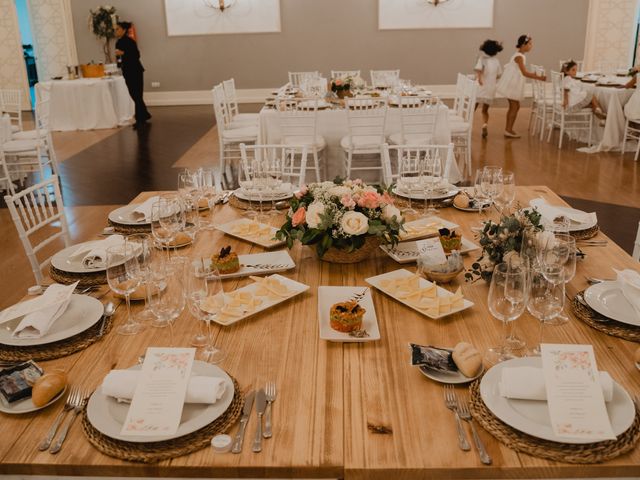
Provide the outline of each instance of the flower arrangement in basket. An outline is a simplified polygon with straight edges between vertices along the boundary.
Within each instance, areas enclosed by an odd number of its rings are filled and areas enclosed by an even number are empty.
[[[364,80],[358,76],[354,77],[349,76],[344,78],[336,78],[331,80],[331,91],[337,94],[341,98],[351,95],[350,91],[351,91],[352,86],[358,88],[364,86]]]
[[[115,26],[117,21],[116,8],[109,5],[103,5],[105,6],[100,6],[95,10],[90,10],[89,19],[89,28],[93,34],[103,41],[103,51],[105,55],[105,63],[112,63],[111,45],[111,41],[115,36]]]
[[[367,185],[360,180],[337,180],[311,184],[302,187],[291,200],[291,207],[284,224],[276,234],[276,239],[285,240],[290,249],[296,240],[305,245],[315,245],[316,252],[321,259],[338,263],[354,263],[367,258],[380,243],[395,245],[404,221],[388,190]]]
[[[519,257],[524,234],[528,230],[542,231],[544,228],[541,223],[541,215],[536,209],[518,210],[513,214],[508,216],[501,216],[499,224],[490,220],[483,223],[484,227],[479,234],[479,242],[482,249],[481,255],[478,259],[465,274],[466,281],[474,281],[481,278],[487,282],[491,280],[494,267],[499,263],[511,261]]]

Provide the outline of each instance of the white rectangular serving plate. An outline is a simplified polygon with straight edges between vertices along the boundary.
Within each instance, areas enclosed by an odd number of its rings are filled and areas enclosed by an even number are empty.
[[[263,238],[255,236],[243,236],[237,233],[234,233],[234,228],[243,224],[250,223],[256,223],[249,219],[239,219],[223,224],[215,225],[215,228],[225,233],[226,234],[263,247],[269,249],[284,245],[286,241],[274,240],[267,240]],[[272,234],[273,239],[278,229],[259,222],[260,227],[270,227]]]

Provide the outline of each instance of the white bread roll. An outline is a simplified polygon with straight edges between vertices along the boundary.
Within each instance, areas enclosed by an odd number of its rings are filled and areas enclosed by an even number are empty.
[[[461,373],[467,377],[474,377],[479,374],[482,368],[482,358],[480,352],[472,345],[466,342],[460,342],[455,346],[451,357]]]
[[[38,407],[44,406],[64,389],[67,381],[66,376],[62,373],[48,373],[38,379],[33,386],[32,391],[32,401],[35,406]]]
[[[469,208],[470,203],[470,199],[465,193],[461,193],[455,196],[453,201],[454,205],[460,208]]]

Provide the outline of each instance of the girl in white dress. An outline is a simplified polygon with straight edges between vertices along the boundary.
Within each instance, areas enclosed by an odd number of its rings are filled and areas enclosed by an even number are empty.
[[[480,53],[474,68],[479,86],[477,93],[475,109],[482,103],[482,116],[483,120],[482,133],[482,137],[486,138],[488,134],[487,127],[489,119],[489,108],[493,103],[495,97],[497,81],[502,73],[502,67],[496,55],[503,50],[502,44],[494,40],[486,40],[480,47]]]
[[[520,135],[513,131],[513,127],[520,107],[520,103],[524,98],[524,93],[526,78],[530,78],[539,80],[546,81],[546,76],[540,75],[528,71],[525,66],[525,53],[529,52],[532,48],[532,38],[527,35],[521,35],[518,39],[516,47],[517,51],[505,66],[504,71],[497,85],[497,92],[507,98],[509,103],[509,107],[506,119],[506,125],[504,136],[508,138],[520,138]]]
[[[580,81],[575,78],[578,69],[576,61],[570,60],[562,65],[561,71],[565,75],[562,82],[563,92],[563,103],[566,113],[575,113],[585,108],[590,107],[598,118],[602,119],[606,118],[602,108],[596,97],[588,92]]]
[[[640,66],[631,68],[630,73],[634,77],[624,86],[627,88],[635,88],[635,90],[631,97],[624,107],[624,113],[626,118],[633,121],[635,123],[640,122],[640,82],[637,81],[637,74],[640,70]]]

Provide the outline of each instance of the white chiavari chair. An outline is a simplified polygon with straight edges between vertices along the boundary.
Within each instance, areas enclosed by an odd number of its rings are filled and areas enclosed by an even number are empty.
[[[45,248],[61,237],[65,247],[68,247],[70,243],[69,230],[59,186],[57,176],[53,176],[45,181],[32,186],[15,195],[8,195],[4,197],[24,249],[32,268],[33,273],[37,283],[41,284],[44,279],[42,271],[50,262],[51,256],[40,262],[38,257],[46,253]],[[50,197],[53,192],[53,201]]]
[[[289,71],[288,74],[289,84],[293,87],[299,87],[306,81],[310,79],[315,79],[321,77],[320,72],[316,71],[293,72]]]
[[[639,222],[636,238],[634,243],[634,247],[633,251],[632,256],[636,261],[640,262],[640,224]]]
[[[548,131],[547,142],[550,142],[555,126],[560,129],[559,136],[558,149],[562,148],[564,134],[573,135],[577,136],[581,134],[588,134],[588,144],[591,146],[593,118],[593,111],[589,108],[585,108],[577,112],[567,113],[563,105],[564,101],[564,96],[563,81],[564,75],[560,72],[551,71],[552,88],[553,96],[553,105],[551,111],[551,116],[547,125]]]
[[[22,91],[18,89],[0,89],[0,110],[10,115],[12,132],[18,132],[23,130],[22,107]]]
[[[354,155],[381,155],[381,145],[386,142],[384,133],[388,108],[385,100],[372,98],[346,98],[346,108],[349,133],[341,139],[340,144],[344,153],[344,171],[346,178],[350,178],[353,171],[382,171],[382,162],[373,165],[369,162],[360,166],[354,167],[353,163]]]
[[[456,92],[453,101],[452,107],[449,111],[449,117],[451,121],[464,121],[461,110],[465,91],[466,81],[467,78],[464,74],[458,73],[456,83]]]
[[[13,135],[13,139],[18,140],[39,140],[52,164],[52,170],[58,175],[57,166],[57,159],[52,139],[49,118],[50,120],[50,101],[48,96],[37,100],[35,106],[35,128],[32,130],[24,130]]]
[[[348,77],[359,77],[360,75],[360,70],[331,70],[331,79],[344,79]]]
[[[388,88],[398,83],[400,76],[400,69],[396,70],[370,70],[371,83],[372,87],[377,88]]]
[[[282,176],[282,180],[291,183],[292,187],[299,188],[305,184],[306,180],[306,176],[308,152],[306,145],[263,145],[259,144],[249,145],[241,144],[240,147],[243,179],[252,180],[253,165],[252,164],[253,160],[267,163],[277,159],[279,160]]]
[[[278,117],[281,133],[281,143],[285,145],[302,145],[306,146],[313,162],[312,166],[307,163],[307,168],[314,169],[316,182],[320,182],[323,176],[320,165],[320,155],[327,145],[325,138],[317,133],[318,111],[318,104],[320,100],[315,98],[297,100],[281,102]]]
[[[423,160],[426,158],[439,158],[441,161],[443,177],[447,178],[445,174],[449,171],[451,163],[453,162],[453,153],[454,145],[451,143],[447,145],[438,145],[430,144],[416,145],[412,144],[404,145],[391,145],[384,143],[382,149],[383,181],[386,186],[397,183],[399,177],[401,160],[404,158],[414,158],[417,160]]]
[[[529,121],[529,133],[533,135],[539,135],[540,142],[543,140],[544,134],[546,128],[547,118],[550,114],[553,107],[553,99],[548,97],[547,92],[547,83],[544,81],[533,79],[532,82],[533,97]],[[545,75],[545,71],[543,67],[535,65],[530,66],[534,72],[539,75]]]
[[[638,161],[639,156],[640,152],[640,119],[631,119],[627,118],[625,122],[625,127],[623,139],[623,143],[621,151],[622,155],[624,155],[626,151],[626,144],[628,140],[635,140],[637,143],[634,157],[634,161]]]
[[[239,145],[242,143],[251,144],[257,142],[258,132],[258,126],[254,125],[232,128],[227,109],[223,88],[220,83],[212,89],[212,96],[214,113],[218,130],[219,148],[219,170],[225,184],[225,188],[231,188],[237,185],[237,179],[234,173],[234,168],[238,166],[233,163],[238,161],[240,157],[240,152]]]
[[[255,113],[240,113],[238,105],[236,88],[234,78],[232,78],[222,82],[230,123],[235,127],[241,127],[251,125],[257,125],[259,120],[259,114]]]
[[[423,99],[416,97],[398,96],[398,107],[400,110],[400,123],[401,131],[390,135],[388,139],[391,144],[400,145],[408,144],[413,145],[432,144],[437,125],[437,120],[440,103],[438,97],[432,97],[428,99]]]
[[[463,155],[463,165],[461,169],[462,173],[470,176],[472,163],[471,150],[471,143],[473,124],[473,115],[475,106],[478,83],[473,79],[463,75],[461,80],[463,85],[463,93],[458,101],[458,116],[450,119],[451,133],[457,156]]]

